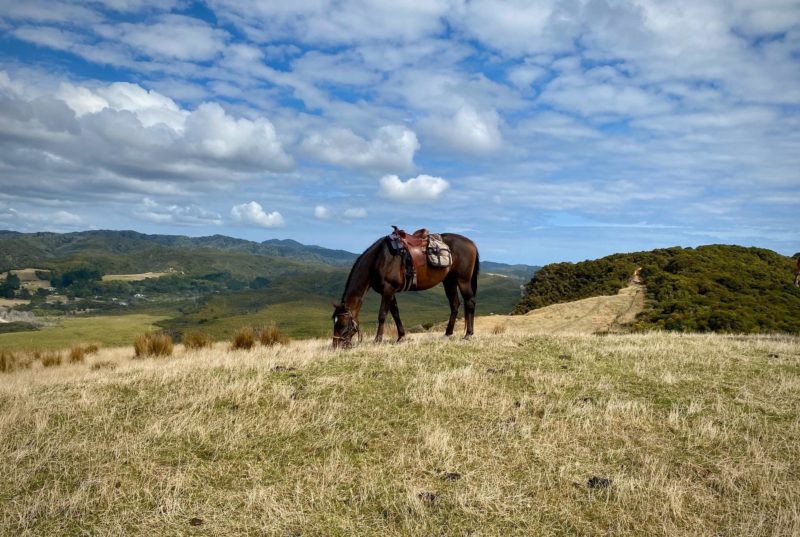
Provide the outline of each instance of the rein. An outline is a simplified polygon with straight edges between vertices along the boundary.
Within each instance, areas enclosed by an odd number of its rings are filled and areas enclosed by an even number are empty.
[[[353,335],[358,334],[358,340],[360,344],[363,339],[363,335],[360,330],[358,324],[355,320],[350,310],[346,308],[345,312],[338,315],[346,315],[349,317],[350,321],[347,326],[342,332],[340,336],[333,336],[333,340],[341,340],[345,346],[350,346]]]

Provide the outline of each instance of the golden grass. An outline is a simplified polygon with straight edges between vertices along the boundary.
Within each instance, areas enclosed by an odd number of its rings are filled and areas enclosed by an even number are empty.
[[[63,360],[63,356],[60,351],[48,351],[41,353],[40,358],[41,363],[45,367],[52,367],[61,365]]]
[[[80,345],[74,345],[69,352],[69,363],[80,363],[84,362],[86,355],[86,348]]]
[[[349,351],[333,351],[327,338],[233,352],[226,342],[196,351],[177,349],[175,359],[129,360],[130,349],[101,349],[94,364],[15,371],[0,378],[0,526],[8,535],[189,535],[526,535],[787,536],[800,534],[800,339],[788,337],[661,334],[533,336],[510,326],[502,338],[478,334],[469,342],[428,334],[410,335],[407,344],[362,344]]]
[[[212,338],[208,335],[199,331],[191,331],[183,334],[182,342],[187,349],[194,349],[194,350],[206,348],[210,348],[213,344]]]
[[[231,350],[249,350],[254,347],[256,340],[256,336],[253,327],[249,326],[245,326],[237,330],[234,334],[231,341]]]
[[[289,343],[290,339],[286,334],[280,331],[276,325],[273,323],[263,328],[259,332],[259,340],[262,345],[267,346],[271,346],[279,344],[284,345]]]
[[[147,332],[136,337],[134,344],[135,357],[139,358],[151,356],[162,357],[173,355],[173,343],[171,337],[165,333],[157,333]]]

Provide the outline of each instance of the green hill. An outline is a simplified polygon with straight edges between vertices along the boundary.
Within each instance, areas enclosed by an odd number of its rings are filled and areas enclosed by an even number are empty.
[[[672,248],[626,254],[619,254],[578,263],[560,263],[548,265],[536,272],[514,312],[523,313],[540,307],[594,296],[614,294],[628,284],[634,271],[641,266],[640,275],[647,288],[647,302],[635,325],[639,329],[659,328],[682,331],[763,333],[770,332],[800,332],[800,289],[793,286],[794,260],[769,250],[726,245],[710,245],[696,248]]]

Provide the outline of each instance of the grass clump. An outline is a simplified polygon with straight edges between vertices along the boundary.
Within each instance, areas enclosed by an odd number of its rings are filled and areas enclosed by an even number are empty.
[[[259,339],[262,345],[267,346],[273,346],[277,344],[285,345],[289,343],[290,338],[284,333],[273,323],[272,323],[261,330],[259,335]]]
[[[497,324],[492,328],[492,332],[490,332],[494,335],[500,335],[504,334],[507,330],[507,326],[504,324]]]
[[[135,358],[151,356],[163,357],[172,355],[173,349],[173,343],[171,337],[165,333],[153,333],[150,332],[138,335],[134,342]]]
[[[68,357],[69,359],[69,363],[83,363],[85,360],[86,352],[86,348],[80,345],[74,345],[70,350]]]
[[[51,367],[61,365],[63,357],[61,353],[57,351],[49,351],[40,354],[40,358],[41,362],[44,367]]]
[[[254,347],[256,339],[254,330],[251,326],[247,326],[241,328],[235,332],[231,342],[231,350],[248,350]]]
[[[18,355],[8,350],[0,350],[0,372],[9,373],[19,369],[25,369],[30,368],[30,359],[20,355]]]
[[[213,339],[208,335],[199,331],[192,331],[186,333],[183,337],[183,343],[186,349],[200,349],[213,347]]]

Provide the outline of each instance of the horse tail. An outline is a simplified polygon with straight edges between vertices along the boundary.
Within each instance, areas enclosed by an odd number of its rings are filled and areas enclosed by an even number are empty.
[[[478,280],[479,273],[480,267],[479,253],[476,247],[476,256],[474,268],[472,274],[471,282],[471,286],[473,294],[473,296],[477,296]]]

